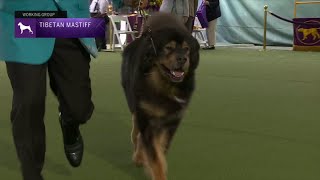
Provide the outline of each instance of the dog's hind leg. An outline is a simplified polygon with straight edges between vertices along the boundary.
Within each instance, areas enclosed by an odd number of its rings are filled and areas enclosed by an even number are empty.
[[[315,33],[312,33],[313,39],[314,40],[316,40],[317,37]]]
[[[320,38],[320,35],[317,31],[316,29],[312,34],[313,36],[313,40],[317,40],[315,39]]]

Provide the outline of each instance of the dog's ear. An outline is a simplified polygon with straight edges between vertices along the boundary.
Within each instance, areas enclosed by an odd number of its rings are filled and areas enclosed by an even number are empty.
[[[200,50],[200,46],[197,40],[197,39],[192,36],[189,38],[190,52],[190,70],[195,70],[198,66],[200,57],[199,50]]]
[[[150,51],[147,51],[145,55],[142,57],[141,66],[140,65],[141,69],[141,72],[146,73],[147,73],[152,69],[154,62],[153,63],[154,59],[154,57],[151,53],[150,55]]]
[[[134,68],[139,68],[138,72],[145,73],[149,71],[152,67],[154,62],[155,55],[154,50],[152,44],[147,36],[140,36],[142,37],[136,39],[132,42],[124,49],[123,56],[128,58],[126,59],[128,59],[136,61],[135,63],[131,62],[137,67]]]
[[[142,40],[143,42],[139,48],[141,48],[141,60],[140,64],[141,72],[145,73],[149,72],[149,70],[153,67],[155,58],[156,57],[156,53],[152,44],[150,38],[146,37],[140,37],[145,39]]]

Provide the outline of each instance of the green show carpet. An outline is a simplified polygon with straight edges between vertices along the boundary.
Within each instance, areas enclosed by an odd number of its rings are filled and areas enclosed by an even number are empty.
[[[231,48],[218,48],[213,51],[201,51],[201,59],[197,74],[197,88],[185,117],[176,135],[168,155],[168,179],[173,180],[320,180],[320,174],[320,57],[320,53],[284,51],[273,50],[264,52],[254,50]],[[96,107],[92,119],[81,128],[85,144],[85,151],[82,166],[78,168],[72,168],[68,163],[63,152],[62,137],[58,121],[57,102],[48,88],[47,103],[45,120],[47,135],[47,149],[45,166],[43,172],[46,180],[146,180],[143,170],[134,166],[131,160],[132,146],[130,141],[131,119],[120,84],[120,67],[121,57],[120,53],[101,52],[98,59],[92,60],[91,69],[91,76],[94,102]],[[11,107],[12,91],[7,77],[4,63],[0,61],[0,180],[22,180],[12,138],[9,116]]]

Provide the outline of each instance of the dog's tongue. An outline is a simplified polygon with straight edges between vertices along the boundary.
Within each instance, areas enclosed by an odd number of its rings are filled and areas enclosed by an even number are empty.
[[[171,74],[174,76],[179,78],[183,76],[184,74],[184,72],[176,71],[171,71]]]

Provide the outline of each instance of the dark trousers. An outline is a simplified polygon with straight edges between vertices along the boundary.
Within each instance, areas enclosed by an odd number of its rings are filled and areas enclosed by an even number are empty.
[[[95,38],[96,44],[98,50],[105,49],[106,49],[106,43],[107,45],[106,38]]]
[[[90,63],[90,55],[83,47],[78,39],[56,39],[54,50],[52,55],[47,63],[39,65],[32,65],[8,62],[6,63],[8,76],[9,76],[13,90],[13,98],[11,116],[13,136],[18,158],[20,161],[22,173],[24,180],[43,180],[41,173],[44,163],[46,147],[45,140],[45,127],[44,123],[47,71],[50,79],[50,86],[59,101],[59,110],[63,119],[72,124],[82,124],[89,120],[93,112],[94,106],[91,100],[91,84],[89,75]],[[58,122],[58,112],[57,114],[57,124]]]
[[[107,45],[106,38],[107,37],[97,37],[96,39],[95,37],[96,45],[96,46],[98,50],[105,49],[106,49],[106,43]],[[108,14],[94,13],[90,13],[90,16],[93,18],[104,18],[105,20],[105,21],[106,26],[109,22],[109,19],[107,15]]]

